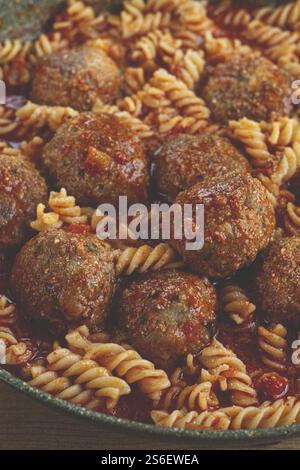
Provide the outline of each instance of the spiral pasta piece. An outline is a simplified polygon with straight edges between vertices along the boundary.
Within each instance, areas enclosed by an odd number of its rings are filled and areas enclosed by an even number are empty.
[[[39,136],[35,136],[30,139],[31,140],[25,141],[23,141],[20,146],[20,148],[23,154],[27,157],[34,160],[40,153],[41,149],[42,148],[44,144],[44,140],[40,137]]]
[[[86,389],[94,391],[95,398],[105,399],[107,403],[107,409],[113,409],[117,404],[121,396],[127,395],[131,392],[129,385],[123,380],[117,377],[113,377],[107,369],[99,366],[97,362],[90,360],[83,359],[82,355],[76,354],[65,348],[60,348],[55,350],[47,356],[47,360],[50,370],[57,372],[68,378],[74,379],[74,383],[82,386]]]
[[[121,12],[121,33],[123,38],[127,39],[131,38],[135,36],[142,36],[152,31],[169,27],[171,22],[171,16],[170,12],[158,11],[154,13],[144,13],[138,8],[126,1],[124,4],[125,9]]]
[[[248,23],[242,33],[242,36],[260,46],[264,47],[264,53],[273,60],[278,61],[281,57],[286,55],[288,50],[294,50],[299,40],[299,34],[296,32],[285,31],[277,27],[270,26],[258,20],[255,19]]]
[[[62,17],[57,18],[53,25],[54,31],[61,33],[63,37],[67,38],[68,40],[74,38],[78,33],[82,34],[87,37],[91,36],[89,33],[90,28],[97,25],[98,22],[103,23],[103,16],[97,19],[94,11],[92,7],[88,5],[81,1],[74,0],[68,0],[68,7]]]
[[[88,409],[97,410],[101,405],[101,400],[95,398],[93,390],[88,390],[79,384],[73,384],[69,378],[61,376],[57,372],[49,370],[42,366],[33,366],[30,371],[32,378],[28,383],[32,386],[63,400],[65,400],[71,403],[86,407]]]
[[[86,352],[84,359],[93,360],[119,377],[124,378],[129,385],[133,384],[137,384],[142,392],[149,396],[153,400],[159,400],[162,391],[170,386],[170,382],[166,373],[162,370],[155,369],[154,365],[149,361],[145,360],[135,351],[131,349],[126,349],[120,345],[109,343],[92,343],[79,332],[75,330],[67,335],[66,339],[70,347],[78,349],[83,348]]]
[[[20,57],[25,58],[32,46],[31,42],[22,43],[22,41],[18,39],[14,40],[6,40],[4,43],[0,44],[0,64],[7,64],[11,62],[15,59]]]
[[[113,114],[121,119],[135,132],[139,135],[140,139],[145,139],[151,137],[154,133],[150,126],[146,124],[140,119],[131,115],[131,114],[126,111],[121,111],[118,106],[104,105],[98,100],[95,104],[93,108],[93,112],[97,113],[101,112],[106,113]]]
[[[258,329],[258,344],[261,354],[261,359],[264,364],[272,369],[282,371],[286,370],[288,362],[288,356],[287,351],[288,345],[286,337],[287,337],[287,331],[285,327],[279,323],[268,328],[261,326]]]
[[[33,229],[40,232],[46,230],[50,228],[61,228],[62,224],[64,223],[60,220],[60,216],[56,213],[52,212],[45,213],[46,206],[44,204],[40,203],[37,207],[36,212],[36,220],[32,221],[30,225]]]
[[[15,344],[13,344],[6,348],[6,364],[15,366],[27,363],[32,357],[32,351],[28,344],[24,342],[20,341],[19,341]],[[1,337],[1,332],[0,335]]]
[[[210,116],[210,112],[202,99],[196,96],[194,92],[188,89],[185,83],[178,79],[173,75],[169,74],[165,69],[160,69],[155,72],[150,82],[155,87],[162,90],[173,105],[175,107],[182,112],[184,116],[197,120],[198,124],[203,127],[207,126],[208,120]]]
[[[27,343],[19,341],[12,329],[6,326],[0,325],[0,344],[5,345],[5,355],[4,360],[6,365],[19,365],[27,362],[32,357],[32,353],[31,349]],[[8,304],[7,306],[8,311],[10,311]],[[0,315],[1,324],[2,323],[2,319]],[[9,324],[9,322],[5,322],[5,324]],[[12,310],[11,314],[15,313]]]
[[[19,126],[23,127],[26,130],[34,129],[38,130],[46,126],[48,126],[51,131],[55,131],[68,119],[78,116],[79,112],[69,107],[54,106],[38,105],[29,101],[15,113],[19,121]]]
[[[272,145],[279,146],[287,146],[292,144],[295,142],[300,142],[300,124],[297,120],[293,118],[283,117],[269,126],[269,131],[268,140]]]
[[[278,205],[278,200],[280,193],[280,189],[279,185],[275,182],[270,177],[263,174],[261,174],[257,175],[257,177],[261,182],[267,191],[267,196],[272,205],[273,205],[274,209],[276,209]]]
[[[12,146],[7,143],[3,141],[0,141],[0,153],[1,155],[12,156],[17,156],[17,157],[22,155],[22,153],[20,150],[20,149],[12,147]]]
[[[207,370],[209,374],[215,375],[216,373],[221,376],[224,380],[223,384],[224,388],[230,392],[231,399],[234,404],[242,406],[249,406],[257,403],[257,394],[252,384],[252,381],[250,377],[247,373],[245,364],[231,351],[223,346],[219,341],[215,340],[212,344],[203,350],[200,356],[200,362]]]
[[[300,1],[296,0],[285,5],[279,6],[275,8],[273,7],[262,7],[255,10],[254,15],[255,18],[262,21],[268,25],[277,26],[283,29],[294,29],[294,27],[298,27],[300,20]]]
[[[11,109],[9,109],[4,106],[0,105],[0,135],[5,135],[9,134],[14,131],[18,128],[18,123],[16,119],[15,118],[15,111]]]
[[[288,181],[295,175],[297,171],[300,166],[300,142],[294,142],[292,147],[285,147],[282,156],[279,161],[275,170],[270,177],[273,182],[279,186]]]
[[[208,19],[206,8],[200,3],[196,1],[189,0],[187,1],[182,1],[176,10],[176,17],[172,23],[172,30],[176,31],[178,29],[180,30],[182,26],[188,31],[195,33],[199,36],[204,35],[206,31],[214,30],[215,26],[209,17]]]
[[[205,411],[199,414],[195,411],[187,412],[183,410],[175,410],[170,414],[164,411],[153,410],[151,413],[151,418],[156,425],[164,427],[172,427],[182,429],[205,430],[203,429],[224,430],[229,429],[230,423],[230,418],[226,416],[226,414],[220,411]]]
[[[260,124],[252,120],[245,118],[243,118],[238,121],[233,121],[233,120],[229,122],[229,127],[232,132],[233,138],[244,144],[246,152],[253,158],[253,164],[258,167],[266,165],[266,164],[272,157],[268,149],[266,136],[262,130]]]
[[[18,341],[12,330],[9,328],[4,326],[0,326],[0,341],[4,343],[7,347],[18,344]]]
[[[204,46],[210,60],[219,62],[225,60],[233,54],[237,53],[240,55],[246,55],[253,54],[253,50],[248,45],[244,44],[238,39],[233,39],[225,37],[214,37],[210,31],[205,34],[205,41]],[[255,51],[256,55],[259,52]]]
[[[277,400],[272,404],[267,401],[257,408],[252,406],[244,408],[236,406],[225,408],[221,408],[217,411],[207,411],[202,413],[181,411],[177,410],[170,414],[155,410],[151,412],[151,416],[156,425],[168,427],[174,427],[184,429],[202,429],[208,427],[212,429],[230,429],[234,430],[245,429],[250,429],[273,428],[279,426],[286,426],[296,424],[300,422],[300,401],[295,397],[287,397],[289,398]]]
[[[170,47],[170,41],[172,38],[170,33],[165,33],[161,30],[157,30],[147,34],[147,35],[143,36],[135,43],[131,53],[131,59],[138,62],[142,64],[145,62],[152,61],[156,60],[158,53],[158,47],[160,42],[163,37],[165,38],[165,42],[167,41],[168,46]]]
[[[202,50],[196,51],[189,49],[184,52],[180,50],[175,54],[174,59],[169,67],[172,74],[179,79],[183,81],[190,90],[194,90],[196,86],[199,82],[204,72],[205,67],[206,63],[204,56],[204,52]]]
[[[236,324],[240,325],[249,320],[252,316],[256,310],[256,306],[252,303],[251,303],[246,294],[245,291],[236,285],[231,284],[222,289],[221,296],[224,310]]]
[[[156,408],[166,411],[170,411],[176,409],[181,409],[185,408],[190,411],[196,411],[200,412],[218,406],[219,402],[216,396],[212,391],[212,382],[204,382],[198,384],[190,385],[186,385],[182,387],[175,385],[163,391],[161,399],[155,404]]]
[[[14,323],[15,319],[15,304],[8,299],[5,295],[0,295],[0,322],[5,324],[6,325]]]
[[[299,236],[300,234],[300,208],[298,207],[294,204],[290,202],[290,203],[287,204],[286,214],[284,219],[284,223],[285,229],[288,235],[293,236]]]
[[[116,269],[119,274],[131,275],[135,272],[143,273],[149,271],[156,271],[163,268],[168,269],[168,268],[181,267],[182,263],[173,249],[167,243],[162,243],[153,248],[149,245],[145,245],[136,248],[132,247],[128,247],[120,252],[117,261]]]
[[[59,192],[51,191],[49,198],[48,204],[52,211],[59,216],[59,220],[64,223],[69,224],[87,224],[87,215],[82,214],[82,210],[80,206],[76,205],[76,201],[75,197],[68,195],[65,188],[61,188]]]
[[[67,42],[64,40],[58,31],[51,36],[43,34],[33,43],[32,48],[28,56],[28,60],[32,65],[36,65],[40,61],[44,59],[49,55],[57,51],[62,48],[67,46]]]
[[[146,82],[145,79],[145,75],[144,68],[142,67],[127,67],[124,72],[125,89],[128,94],[132,94],[137,92],[141,90],[144,86]]]
[[[243,28],[247,27],[251,20],[251,16],[249,12],[245,9],[239,8],[241,9],[233,9],[235,10],[230,9],[230,4],[228,5],[224,4],[224,8],[217,9],[215,14],[220,21],[223,26],[227,28],[232,28],[236,29]]]

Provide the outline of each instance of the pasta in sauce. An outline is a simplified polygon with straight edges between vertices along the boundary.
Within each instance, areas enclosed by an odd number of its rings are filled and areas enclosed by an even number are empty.
[[[0,108],[0,340],[6,347],[7,364],[3,366],[36,387],[58,398],[95,411],[169,427],[197,430],[255,429],[300,423],[300,367],[292,363],[292,341],[298,338],[300,306],[300,200],[295,188],[300,165],[300,112],[291,104],[292,82],[299,76],[300,2],[296,1],[280,7],[238,8],[227,0],[218,6],[191,0],[125,0],[121,14],[97,13],[83,1],[69,0],[67,8],[55,19],[51,31],[32,42],[6,41],[0,45],[0,71],[9,88],[8,104]],[[243,233],[245,220],[259,218],[242,240],[247,249],[235,254],[235,244],[223,245],[223,254],[214,266],[214,247],[206,255],[205,264],[187,257],[173,241],[140,242],[136,240],[102,243],[103,260],[92,242],[98,222],[107,216],[95,212],[98,200],[113,197],[120,186],[135,201],[165,200],[148,173],[149,162],[154,169],[164,141],[183,133],[191,135],[191,145],[200,146],[199,134],[216,134],[220,153],[226,149],[222,139],[228,139],[249,162],[251,177],[245,163],[240,181],[245,185],[245,204],[249,204],[249,217],[239,205],[239,191],[226,201],[240,214],[238,220],[225,219],[222,228],[217,227],[211,239],[220,244],[223,228]],[[46,254],[48,230],[59,247],[48,252],[48,258],[69,256],[49,268],[56,281],[52,285],[42,264],[41,300],[29,292],[27,278],[18,283],[25,291],[14,295],[23,258],[29,237],[37,265]],[[212,189],[212,177],[235,191],[220,169],[210,167],[207,174],[198,175],[197,191],[180,193],[183,202],[208,190],[217,199],[216,219],[222,215],[222,195]],[[60,320],[53,318],[49,328],[31,319],[28,303],[47,320],[47,297]],[[15,181],[15,192],[22,191],[14,210],[9,211],[7,180]],[[93,269],[93,285],[86,284],[87,293],[78,293],[83,278]],[[114,129],[116,135],[100,142],[94,129],[106,133],[107,125]],[[126,313],[129,307],[134,309],[138,297],[140,317],[150,315],[149,321]],[[83,169],[75,166],[86,145],[89,151]],[[188,157],[181,155],[179,171],[190,171]],[[98,301],[106,323],[97,328]],[[159,288],[147,292],[147,282],[154,282],[158,273]],[[61,129],[58,153],[51,138]],[[126,318],[116,324],[115,314],[119,307]],[[22,245],[21,252],[9,283],[11,267]],[[111,96],[100,81],[105,73]],[[100,74],[97,54],[105,57]],[[201,309],[201,321],[190,316]],[[101,171],[101,181],[88,179]],[[182,280],[174,288],[168,284],[177,278]],[[168,338],[168,327],[174,328],[174,338]],[[264,256],[271,243],[273,257]],[[93,62],[83,55],[92,49]],[[130,328],[142,329],[139,339]],[[179,325],[178,308],[186,323]],[[150,305],[160,313],[154,319]],[[19,299],[28,296],[26,307]],[[76,60],[70,64],[70,49]],[[225,89],[217,91],[224,78]],[[201,278],[199,284],[189,270]],[[202,281],[202,273],[213,279]],[[33,280],[39,269],[32,268]],[[63,271],[55,278],[56,267]],[[4,219],[9,212],[12,222]],[[71,140],[78,131],[77,142]],[[139,168],[138,176],[131,168]]]

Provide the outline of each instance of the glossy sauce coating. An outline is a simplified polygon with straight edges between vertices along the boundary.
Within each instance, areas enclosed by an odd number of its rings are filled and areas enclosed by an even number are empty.
[[[171,239],[171,244],[181,255],[192,271],[205,275],[211,278],[225,278],[230,276],[240,269],[249,265],[254,261],[258,253],[268,246],[275,224],[274,210],[265,189],[259,180],[255,179],[250,175],[239,175],[232,173],[225,176],[212,178],[197,184],[178,195],[175,201],[183,207],[184,204],[193,204],[194,210],[196,204],[203,204],[205,213],[205,240],[203,249],[189,251],[185,250],[186,239],[179,240]]]
[[[170,270],[139,276],[125,287],[121,294],[119,305],[119,320],[118,327],[124,330],[129,341],[139,352],[159,366],[166,369],[177,364],[179,360],[189,353],[196,354],[211,341],[216,325],[217,301],[215,289],[207,279],[198,277],[192,274]]]
[[[250,164],[244,156],[229,140],[224,137],[217,136],[207,132],[204,132],[196,136],[183,134],[170,137],[161,147],[155,156],[156,163],[154,174],[154,181],[159,192],[166,195],[172,200],[176,197],[178,193],[199,182],[211,177],[224,175],[233,171],[238,172],[242,174],[250,171]]]
[[[105,114],[83,113],[70,120],[60,127],[50,142],[45,146],[42,157],[43,164],[57,187],[65,187],[69,193],[76,197],[79,203],[97,206],[101,203],[118,203],[118,197],[128,195],[128,203],[141,202],[147,202],[148,176],[148,169],[142,145],[137,136],[119,119],[113,115]]]

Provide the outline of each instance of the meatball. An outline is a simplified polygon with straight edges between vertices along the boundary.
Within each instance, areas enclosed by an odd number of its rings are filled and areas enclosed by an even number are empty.
[[[27,318],[47,325],[54,334],[64,333],[68,327],[83,323],[94,329],[103,324],[108,314],[111,298],[114,292],[116,281],[115,270],[112,251],[108,245],[102,242],[95,235],[85,235],[69,233],[63,230],[50,229],[38,235],[25,244],[17,256],[11,272],[10,285],[15,298],[22,307],[22,311]]]
[[[278,238],[271,244],[261,264],[257,277],[257,285],[258,299],[261,310],[271,322],[290,322],[300,324],[300,237],[292,237],[290,238]]]
[[[20,157],[3,155],[0,155],[0,249],[6,249],[16,247],[24,242],[31,235],[30,223],[34,218],[37,204],[42,202],[47,202],[47,187],[45,181],[36,169],[26,160]]]
[[[177,272],[171,270],[143,275],[131,282],[123,291],[121,295],[119,313],[119,326],[126,334],[131,345],[135,347],[140,353],[160,367],[167,368],[174,366],[180,358],[189,353],[196,354],[211,342],[214,333],[216,322],[217,300],[215,289],[207,279],[203,279],[189,273]]]
[[[117,203],[119,195],[127,195],[129,203],[140,202],[146,202],[147,198],[148,174],[148,168],[141,142],[135,134],[120,119],[113,115],[103,114],[83,113],[67,122],[59,128],[50,142],[45,146],[42,158],[43,164],[58,188],[64,186],[70,194],[76,197],[80,203],[94,205],[102,203]]]
[[[250,172],[250,164],[243,155],[228,139],[204,132],[203,134],[195,136],[183,134],[171,137],[159,150],[156,155],[157,161],[154,172],[154,178],[158,191],[172,200],[176,197],[178,193],[209,177],[217,176],[221,176],[234,171],[242,173]]]
[[[170,243],[181,255],[192,271],[205,275],[211,278],[225,278],[232,275],[237,271],[253,262],[259,252],[269,244],[275,225],[275,219],[274,210],[264,187],[259,180],[252,178],[251,174],[239,175],[233,173],[225,176],[212,178],[197,184],[178,195],[175,201],[183,208],[185,204],[191,204],[195,210],[196,204],[203,204],[205,215],[205,227],[204,245],[201,250],[186,250],[187,241],[183,236],[181,240],[174,239],[174,230],[171,231],[172,238]],[[193,220],[195,227],[197,226],[197,221]]]
[[[121,84],[120,72],[116,63],[102,51],[94,47],[85,45],[69,50],[61,50],[50,55],[37,66],[33,76],[31,95],[33,101],[42,104],[57,106],[70,106],[80,111],[87,111],[91,109],[97,98],[106,103],[110,103],[118,96]]]
[[[291,95],[290,80],[287,74],[267,59],[256,55],[252,56],[243,56],[235,55],[224,63],[218,64],[211,72],[203,91],[203,96],[211,110],[214,119],[225,124],[230,120],[238,120],[244,117],[258,121],[263,120],[268,121],[284,115],[288,115],[291,108]]]

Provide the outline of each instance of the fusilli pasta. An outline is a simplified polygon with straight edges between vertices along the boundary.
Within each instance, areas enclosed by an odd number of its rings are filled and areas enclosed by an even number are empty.
[[[113,377],[107,369],[98,365],[95,361],[85,359],[78,354],[76,354],[65,348],[60,348],[53,351],[47,358],[50,370],[57,372],[63,376],[73,380],[75,385],[80,385],[85,389],[94,391],[95,398],[104,399],[107,401],[107,409],[114,409],[121,396],[126,395],[130,393],[130,387],[125,381],[117,377]]]
[[[254,166],[264,166],[272,157],[268,149],[266,136],[262,130],[260,124],[254,121],[250,120],[246,118],[243,118],[238,121],[230,121],[229,126],[232,133],[233,138],[244,144],[246,152],[253,158],[253,162]]]
[[[5,324],[6,325],[11,324],[15,322],[15,305],[4,295],[0,295],[0,320],[1,324]]]
[[[82,210],[80,206],[76,205],[76,200],[73,196],[69,196],[65,188],[61,188],[59,192],[52,191],[50,194],[48,204],[50,208],[53,212],[59,216],[59,220],[64,223],[69,224],[87,224],[87,215],[82,214]]]
[[[165,69],[160,69],[155,72],[150,82],[155,87],[162,90],[173,105],[182,112],[184,116],[192,118],[197,122],[199,128],[207,126],[207,123],[210,116],[210,112],[202,99],[196,96],[194,92],[188,89],[185,83],[178,79],[173,75],[169,74]]]
[[[144,245],[136,248],[132,247],[128,247],[120,252],[118,256],[116,268],[118,273],[123,274],[130,275],[136,272],[142,273],[150,270],[152,271],[156,271],[163,268],[167,269],[168,268],[181,267],[182,263],[173,249],[167,243],[162,243],[153,248],[149,245]]]
[[[258,327],[258,342],[259,348],[261,352],[261,359],[264,364],[272,369],[281,371],[286,369],[288,362],[287,349],[288,345],[286,337],[287,337],[287,331],[285,327],[281,324],[277,324],[268,328],[268,329],[262,326]]]
[[[101,112],[113,114],[123,120],[132,130],[138,134],[141,139],[145,139],[150,137],[155,133],[151,129],[149,125],[145,124],[142,120],[133,116],[129,113],[125,111],[120,110],[117,106],[104,105],[99,101],[95,103],[93,108],[93,112]]]
[[[161,370],[156,370],[152,362],[144,360],[136,351],[130,349],[126,349],[120,345],[109,343],[92,343],[77,330],[66,335],[66,339],[71,348],[75,347],[77,351],[84,347],[86,353],[84,359],[95,360],[99,365],[108,369],[111,373],[115,373],[119,378],[124,378],[129,385],[136,383],[144,393],[154,400],[159,400],[162,391],[170,386],[170,382],[165,372]]]
[[[19,126],[23,127],[26,130],[34,129],[37,130],[47,126],[53,131],[57,130],[67,119],[77,116],[79,112],[69,107],[38,105],[29,101],[15,113],[19,121]]]
[[[156,425],[164,427],[171,427],[185,429],[203,430],[204,429],[225,430],[229,429],[230,423],[230,418],[224,413],[220,411],[205,411],[199,414],[195,411],[187,412],[183,410],[176,410],[169,414],[164,411],[153,410],[151,413],[151,418]]]
[[[263,21],[263,22],[273,26],[277,26],[283,29],[291,29],[298,28],[300,21],[300,0],[295,0],[297,1],[292,1],[285,5],[280,6],[276,8],[267,6],[259,8],[254,12],[254,17],[259,20]]]
[[[256,307],[248,298],[244,290],[239,287],[231,284],[222,289],[221,295],[223,306],[224,311],[228,314],[233,321],[239,325],[249,320],[253,315],[256,309]]]
[[[216,373],[222,376],[222,378],[226,379],[226,388],[230,393],[231,399],[234,404],[242,406],[249,406],[257,403],[257,395],[255,390],[253,387],[251,378],[247,373],[245,364],[231,351],[226,348],[218,341],[215,339],[213,343],[202,351],[200,357],[200,361],[210,374],[215,375]]]
[[[44,204],[40,203],[37,207],[36,212],[36,220],[31,222],[30,226],[35,230],[40,231],[38,232],[46,230],[50,228],[61,228],[62,224],[64,223],[60,220],[60,216],[56,213],[52,212],[45,213],[46,206]]]
[[[300,208],[298,207],[294,204],[290,202],[290,203],[287,204],[286,214],[284,219],[284,223],[287,234],[291,236],[299,236],[300,234]]]
[[[176,409],[186,408],[187,410],[200,412],[218,406],[219,402],[216,396],[212,390],[212,382],[204,382],[198,384],[190,385],[186,385],[182,387],[175,385],[163,391],[162,396],[158,403],[155,403],[155,407],[166,411],[170,411]]]
[[[208,427],[211,429],[218,429],[227,430],[270,428],[295,424],[300,422],[300,401],[295,397],[289,397],[286,399],[281,399],[271,404],[267,402],[258,407],[248,407],[244,408],[236,406],[225,408],[221,408],[217,411],[207,411],[202,413],[181,411],[177,410],[170,414],[159,411],[152,411],[151,416],[156,425],[168,427],[176,427],[186,429],[202,429]]]

